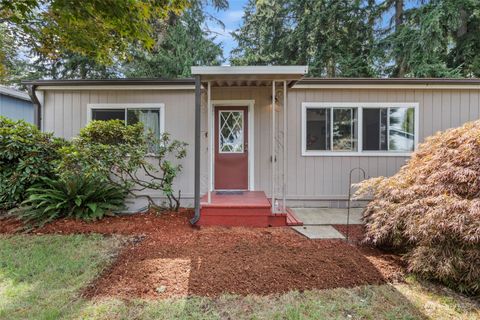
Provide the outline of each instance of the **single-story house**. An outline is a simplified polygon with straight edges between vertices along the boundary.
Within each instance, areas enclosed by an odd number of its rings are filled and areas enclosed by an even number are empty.
[[[385,79],[347,78],[308,78],[306,66],[224,66],[219,67],[192,67],[192,79],[41,80],[28,82],[35,100],[38,124],[43,130],[53,132],[58,136],[72,139],[90,120],[121,119],[127,122],[141,121],[160,134],[165,131],[189,144],[183,170],[174,187],[182,191],[182,205],[196,208],[193,223],[233,225],[282,225],[295,223],[287,207],[345,207],[348,199],[351,169],[362,168],[368,177],[393,175],[409,158],[420,142],[437,131],[459,126],[480,116],[480,79],[427,79],[407,78]],[[359,171],[354,171],[353,183],[362,178]]]
[[[3,86],[0,86],[0,115],[11,119],[18,120],[24,120],[33,124],[34,120],[34,108],[29,95],[25,92],[20,91],[15,89]]]

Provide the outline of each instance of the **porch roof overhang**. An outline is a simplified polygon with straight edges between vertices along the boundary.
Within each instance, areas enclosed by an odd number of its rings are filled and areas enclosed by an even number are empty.
[[[208,66],[204,67],[192,67],[191,70],[193,76],[199,76],[202,83],[210,82],[211,86],[218,87],[251,86],[271,86],[273,81],[287,81],[289,85],[291,85],[302,78],[308,71],[308,66]]]

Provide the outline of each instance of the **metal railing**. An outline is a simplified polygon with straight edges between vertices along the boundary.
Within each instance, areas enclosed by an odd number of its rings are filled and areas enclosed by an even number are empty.
[[[356,167],[356,168],[351,169],[349,173],[349,189],[348,196],[347,213],[347,217],[346,236],[346,242],[350,241],[349,240],[350,219],[351,200],[352,180],[352,176],[355,171],[358,171],[363,174],[363,178],[358,182],[365,180],[367,177],[366,173],[364,169],[360,167]]]

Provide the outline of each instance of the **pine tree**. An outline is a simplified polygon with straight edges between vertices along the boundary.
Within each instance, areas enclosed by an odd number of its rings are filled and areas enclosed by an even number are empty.
[[[180,16],[171,16],[167,25],[161,22],[157,25],[158,35],[157,43],[152,51],[147,51],[141,48],[137,48],[132,51],[133,58],[123,66],[122,71],[128,77],[146,77],[153,78],[157,77],[166,78],[187,77],[191,75],[190,67],[196,65],[219,65],[223,60],[222,48],[214,42],[214,37],[211,36],[208,30],[204,30],[205,15],[200,5],[194,5]]]
[[[371,66],[373,41],[371,41],[373,32],[369,15],[373,1],[329,0],[274,0],[256,1],[250,0],[246,8],[242,27],[233,34],[239,45],[232,53],[232,63],[237,65],[248,64],[309,64],[311,76],[373,76],[373,70]]]
[[[396,11],[394,29],[391,25],[383,30],[383,36],[379,37],[377,49],[379,65],[383,66],[379,73],[394,77],[471,77],[480,75],[478,52],[480,48],[480,0],[430,0],[408,9],[402,9],[402,16]],[[396,8],[400,5],[395,1],[386,1],[387,5],[393,3]],[[384,6],[383,10],[389,8]]]
[[[289,13],[288,0],[266,0],[260,1],[250,0],[245,8],[242,27],[232,34],[234,38],[238,43],[238,47],[232,50],[231,62],[235,65],[270,65],[291,64],[292,59],[290,49],[291,30],[289,28]]]

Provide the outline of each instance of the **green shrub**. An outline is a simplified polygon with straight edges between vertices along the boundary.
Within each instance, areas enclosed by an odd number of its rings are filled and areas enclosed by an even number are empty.
[[[458,128],[439,133],[427,139],[412,156],[406,165],[395,175],[389,178],[375,178],[360,184],[357,198],[366,195],[373,195],[373,200],[367,206],[364,212],[364,220],[366,224],[366,242],[381,246],[391,246],[402,249],[406,252],[405,258],[408,264],[409,270],[428,278],[437,280],[466,293],[473,294],[480,294],[480,121],[475,121]]]
[[[28,198],[22,202],[21,206],[10,211],[11,214],[17,217],[33,227],[41,226],[56,219],[71,217],[88,221],[102,218],[124,208],[125,192],[121,189],[111,184],[92,177],[88,178],[84,176],[68,175],[57,180],[46,178],[41,178],[39,183],[29,188],[27,192]]]
[[[126,126],[123,121],[115,120],[108,121],[93,121],[81,130],[80,135],[74,139],[71,145],[60,150],[63,156],[58,172],[81,172],[88,176],[102,177],[104,181],[108,181],[120,187],[134,197],[144,197],[148,199],[150,206],[160,209],[178,210],[180,203],[180,190],[177,194],[173,187],[174,180],[181,171],[183,165],[172,162],[186,157],[186,143],[171,139],[168,134],[163,134],[160,138],[151,133],[145,133],[142,123]],[[169,202],[165,205],[157,205],[148,193],[142,194],[143,190],[158,190]]]
[[[21,120],[17,121],[10,120],[4,117],[0,117],[0,209],[9,209],[17,205],[25,199],[25,193],[28,188],[35,183],[42,177],[52,177],[55,166],[55,160],[59,159],[58,149],[66,144],[65,140],[55,138],[50,134],[40,132],[36,127]]]

